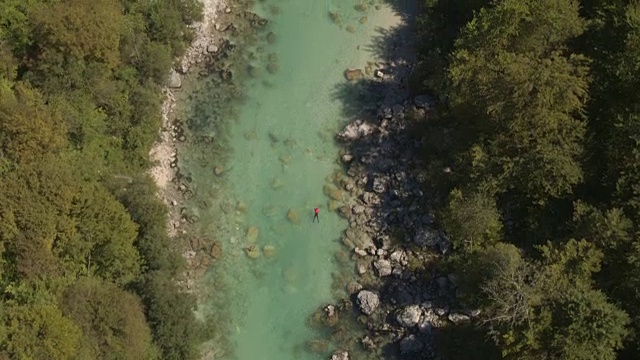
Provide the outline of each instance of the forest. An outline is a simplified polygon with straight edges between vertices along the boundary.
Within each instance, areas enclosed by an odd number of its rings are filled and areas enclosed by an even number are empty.
[[[459,305],[482,310],[479,321],[441,336],[443,357],[451,359],[635,359],[640,349],[640,18],[640,1],[628,0],[426,0],[419,21],[419,65],[412,85],[439,98],[438,118],[430,120],[432,137],[447,140],[433,143],[424,153],[431,170],[450,167],[451,171],[432,178],[429,186],[443,193],[437,218],[453,243],[454,253],[441,264],[460,274]]]
[[[148,154],[161,126],[162,87],[173,62],[182,54],[193,35],[188,25],[201,18],[201,4],[195,0],[0,0],[0,359],[195,359],[202,331],[193,316],[195,301],[180,289],[176,280],[182,274],[183,260],[166,235],[166,208],[156,195],[156,186],[146,174],[149,165]]]

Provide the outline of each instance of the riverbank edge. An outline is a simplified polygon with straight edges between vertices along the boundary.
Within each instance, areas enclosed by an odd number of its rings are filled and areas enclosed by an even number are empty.
[[[149,157],[154,165],[148,170],[157,187],[157,195],[168,208],[168,215],[166,227],[170,238],[174,239],[181,233],[185,234],[186,230],[180,229],[182,225],[180,210],[183,201],[177,186],[173,181],[176,176],[176,165],[179,148],[178,144],[179,140],[175,134],[176,128],[173,123],[175,119],[175,109],[177,105],[176,94],[182,88],[182,77],[190,72],[193,66],[204,61],[207,56],[216,49],[218,39],[215,34],[216,23],[222,12],[229,13],[229,6],[222,0],[201,0],[203,7],[203,20],[190,26],[194,29],[195,36],[176,68],[171,69],[167,84],[163,88],[164,99],[161,109],[162,122],[157,139],[149,153]],[[189,284],[195,279],[188,279]]]

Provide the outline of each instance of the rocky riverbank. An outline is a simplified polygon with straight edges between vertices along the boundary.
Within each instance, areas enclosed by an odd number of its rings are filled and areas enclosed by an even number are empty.
[[[337,258],[351,258],[355,273],[339,275],[336,287],[346,289],[346,295],[338,303],[325,306],[312,316],[312,324],[325,328],[330,335],[331,344],[340,348],[331,356],[332,360],[349,359],[349,353],[366,353],[367,359],[437,359],[434,342],[434,333],[449,324],[464,322],[479,314],[478,310],[456,308],[456,274],[441,273],[436,266],[438,258],[450,251],[451,245],[446,235],[438,230],[432,205],[436,194],[425,194],[426,166],[421,159],[425,138],[426,124],[435,113],[435,100],[427,95],[410,96],[406,84],[413,68],[409,57],[383,64],[375,71],[358,72],[360,81],[367,81],[367,87],[384,92],[379,108],[352,121],[336,137],[344,146],[339,156],[347,175],[335,175],[333,184],[327,185],[325,192],[331,197],[338,192],[345,192],[346,205],[334,205],[338,212],[350,222],[341,241],[347,250]],[[323,349],[321,339],[307,345],[312,349]],[[364,334],[352,337],[354,325],[364,330]],[[350,81],[355,70],[350,68],[344,75]],[[393,41],[406,42],[406,38]],[[408,44],[400,44],[406,49]]]

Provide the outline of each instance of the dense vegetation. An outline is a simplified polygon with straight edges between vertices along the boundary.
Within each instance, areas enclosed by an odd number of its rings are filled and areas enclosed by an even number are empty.
[[[195,302],[179,290],[176,280],[181,272],[181,258],[172,247],[165,230],[165,208],[155,195],[155,185],[145,176],[149,150],[157,135],[160,124],[161,87],[175,58],[182,53],[191,36],[188,25],[201,16],[200,4],[195,0],[0,0],[0,358],[25,359],[188,359],[196,358],[197,330],[192,311]]]
[[[442,349],[449,358],[490,358],[493,353],[509,359],[636,359],[640,337],[640,65],[640,1],[629,0],[427,0],[419,25],[421,43],[420,84],[441,99],[440,116],[435,127],[450,141],[443,147],[429,149],[429,162],[434,169],[450,165],[452,172],[432,184],[449,194],[440,211],[440,220],[456,249],[448,264],[462,275],[458,298],[462,305],[483,309],[477,325],[495,351],[477,352]],[[458,342],[471,346],[463,340],[472,332],[462,332]]]

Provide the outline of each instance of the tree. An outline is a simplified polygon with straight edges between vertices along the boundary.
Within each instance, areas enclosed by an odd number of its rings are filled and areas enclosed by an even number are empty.
[[[570,192],[582,178],[579,160],[582,149],[581,142],[584,135],[584,124],[580,119],[587,93],[587,59],[583,56],[566,53],[566,43],[584,30],[584,22],[578,15],[577,1],[519,1],[507,0],[494,3],[494,7],[482,9],[466,27],[457,41],[449,70],[451,106],[464,127],[462,131],[472,134],[470,143],[486,154],[483,162],[473,163],[469,160],[463,165],[472,178],[482,179],[491,178],[498,182],[500,192],[516,188],[525,193],[533,202],[544,202],[547,197],[557,197]]]
[[[501,236],[502,223],[494,199],[490,196],[478,192],[474,192],[466,196],[458,189],[454,189],[450,195],[447,208],[442,215],[442,222],[445,230],[452,240],[454,247],[467,251],[472,250],[476,247],[482,247],[494,244],[500,240]]]
[[[76,354],[81,333],[79,328],[69,319],[65,317],[59,309],[52,305],[30,304],[32,305],[10,305],[6,310],[5,324],[7,331],[7,341],[1,345],[11,358],[22,359],[45,359],[60,360],[73,359]]]
[[[95,278],[80,278],[77,282],[66,290],[62,303],[62,308],[65,314],[75,321],[82,329],[82,338],[80,342],[79,357],[90,359],[125,359],[138,360],[154,358],[154,349],[151,342],[151,332],[145,319],[140,301],[137,297],[119,288],[115,285]]]

